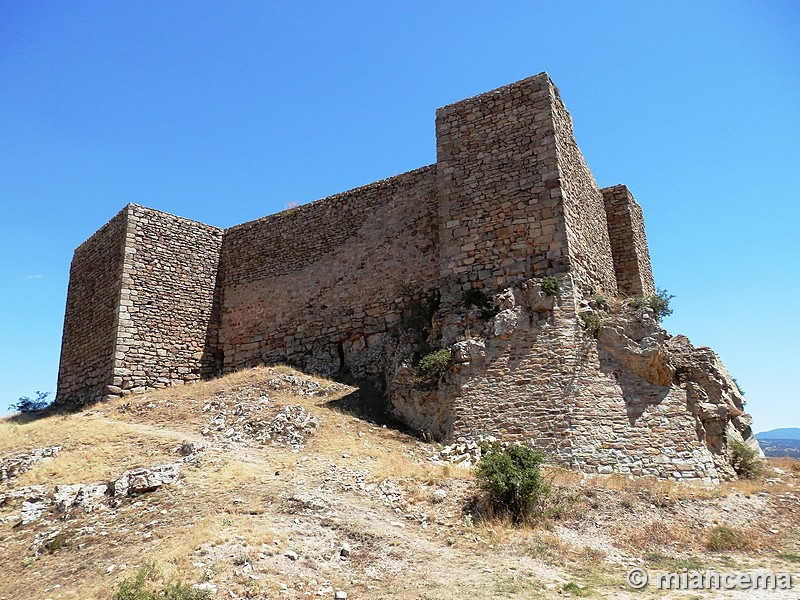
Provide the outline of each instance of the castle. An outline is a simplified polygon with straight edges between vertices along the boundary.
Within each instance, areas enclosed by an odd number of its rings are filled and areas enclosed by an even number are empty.
[[[287,362],[312,372],[369,381],[387,393],[396,415],[414,428],[441,438],[489,433],[530,441],[587,470],[716,480],[730,471],[725,446],[732,436],[754,444],[742,403],[715,354],[699,356],[684,338],[669,338],[651,314],[606,316],[607,300],[655,294],[641,208],[624,185],[599,189],[574,140],[571,118],[549,76],[544,73],[442,108],[436,112],[437,163],[416,170],[224,230],[130,203],[75,251],[71,268],[56,403],[78,405],[195,380],[253,365]],[[419,385],[419,354],[445,348],[451,358],[446,372]],[[587,332],[585,314],[596,313],[603,326]],[[705,379],[725,381],[711,391]]]

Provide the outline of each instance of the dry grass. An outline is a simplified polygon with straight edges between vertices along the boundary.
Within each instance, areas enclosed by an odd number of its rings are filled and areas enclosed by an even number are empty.
[[[800,474],[800,459],[788,457],[775,457],[766,459],[769,467],[776,467],[793,474]]]
[[[713,552],[746,551],[750,551],[757,550],[769,544],[769,536],[764,534],[762,531],[754,527],[742,528],[735,528],[723,525],[717,525],[707,530],[705,538],[705,544],[707,548]]]
[[[183,487],[165,488],[118,509],[108,529],[95,525],[105,514],[76,514],[46,526],[63,528],[69,544],[53,553],[28,561],[37,525],[13,531],[9,523],[0,525],[0,550],[5,577],[0,578],[0,598],[15,599],[23,586],[27,597],[108,600],[118,580],[132,578],[143,563],[156,559],[159,585],[177,581],[197,582],[208,576],[198,562],[213,566],[223,596],[230,590],[240,597],[301,597],[300,587],[281,593],[278,585],[284,580],[312,592],[311,579],[338,581],[352,591],[351,597],[399,598],[504,597],[549,597],[579,592],[544,586],[539,581],[578,582],[589,586],[591,596],[619,597],[619,565],[610,566],[604,549],[615,547],[637,556],[676,557],[691,552],[711,561],[722,560],[708,549],[711,531],[698,523],[730,524],[687,517],[678,503],[687,502],[699,515],[704,505],[746,506],[741,496],[753,497],[752,505],[764,505],[758,494],[794,489],[797,460],[769,461],[787,472],[785,484],[751,479],[710,488],[648,478],[589,476],[553,465],[542,470],[553,492],[547,500],[551,515],[516,528],[505,515],[470,521],[463,512],[475,491],[471,470],[429,462],[431,447],[402,432],[374,425],[335,408],[335,401],[354,391],[344,385],[328,396],[300,396],[289,382],[278,390],[270,381],[288,374],[306,377],[287,367],[249,369],[190,386],[169,388],[97,405],[82,413],[49,417],[28,423],[0,421],[0,458],[37,447],[63,445],[63,453],[15,480],[17,484],[87,482],[106,479],[135,466],[149,466],[177,459],[174,450],[184,439],[200,440],[200,431],[214,414],[202,407],[216,399],[227,404],[255,402],[265,394],[271,407],[295,403],[316,416],[322,423],[299,454],[288,448],[255,445],[215,446],[199,454],[199,464],[183,469]],[[760,552],[770,547],[769,527],[754,521],[713,543],[731,553]],[[386,506],[379,491],[351,487],[355,474],[368,485],[390,480],[401,490],[402,501]],[[332,512],[298,509],[291,499],[299,491],[323,498]],[[259,563],[261,581],[250,580],[241,566],[260,553],[268,557]],[[353,559],[344,563],[330,557],[344,538],[353,545]],[[429,527],[424,530],[410,513],[426,513]],[[281,555],[291,547],[302,555],[292,563]],[[793,532],[791,514],[779,524],[782,531]],[[796,560],[797,552],[788,550],[774,560]],[[447,491],[446,499],[431,495],[439,486]],[[86,533],[87,522],[96,527],[95,534]],[[154,521],[152,538],[143,536]],[[386,565],[401,565],[393,572]]]
[[[15,481],[19,485],[79,483],[105,480],[119,474],[127,469],[155,464],[175,459],[174,449],[182,438],[162,432],[150,432],[146,433],[125,423],[101,418],[77,415],[73,418],[63,417],[49,417],[23,424],[0,423],[0,436],[5,456],[11,456],[36,448],[61,445],[62,449],[56,458],[44,461],[37,467],[19,476]]]
[[[617,543],[621,546],[633,551],[645,551],[664,550],[673,552],[677,550],[684,551],[698,547],[698,538],[696,528],[668,522],[659,518],[655,518],[646,522],[637,524],[622,530],[615,537]]]

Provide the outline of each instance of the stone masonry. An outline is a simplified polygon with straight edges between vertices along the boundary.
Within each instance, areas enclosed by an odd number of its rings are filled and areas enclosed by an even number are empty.
[[[585,470],[710,480],[732,475],[728,446],[735,438],[755,445],[741,398],[714,352],[673,342],[641,301],[633,304],[626,299],[656,294],[641,209],[625,185],[599,189],[574,139],[571,118],[550,78],[544,73],[437,110],[437,163],[226,230],[130,204],[75,251],[71,269],[56,403],[73,407],[154,388],[185,383],[258,364],[286,362],[319,374],[357,380],[386,392],[393,414],[414,429],[438,438],[491,434],[534,444]],[[420,358],[438,350],[451,357],[446,370],[433,377],[420,371]]]

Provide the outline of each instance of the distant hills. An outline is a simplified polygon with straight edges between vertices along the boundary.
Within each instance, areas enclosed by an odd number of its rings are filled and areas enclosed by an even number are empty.
[[[756,436],[766,456],[772,457],[785,456],[800,458],[800,428],[780,428],[756,434]]]
[[[767,439],[800,440],[800,428],[796,427],[791,428],[780,428],[756,434],[757,439]]]

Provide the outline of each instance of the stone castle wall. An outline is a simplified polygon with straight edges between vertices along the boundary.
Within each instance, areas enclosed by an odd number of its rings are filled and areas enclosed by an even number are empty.
[[[287,361],[330,376],[345,370],[359,377],[376,376],[383,370],[384,335],[404,318],[403,309],[409,302],[438,288],[438,239],[435,167],[427,167],[229,229],[222,248],[223,294],[219,342],[226,371],[252,365]]]
[[[124,209],[75,250],[71,265],[59,369],[57,400],[79,405],[94,402],[103,398],[112,379],[115,350],[117,322],[123,266],[126,214]]]
[[[560,189],[551,98],[552,90],[548,77],[535,77],[438,109],[436,119],[437,145],[437,171],[439,175],[440,273],[445,304],[459,303],[463,292],[472,288],[485,289],[489,294],[532,276],[541,276],[565,271],[569,266],[567,240]]]
[[[609,352],[606,340],[601,343],[582,327],[576,313],[584,309],[578,286],[569,275],[560,278],[558,295],[545,307],[534,283],[508,289],[503,298],[504,309],[487,325],[475,319],[464,328],[470,335],[462,336],[453,345],[480,350],[463,353],[455,369],[451,411],[456,417],[445,437],[494,435],[509,440],[525,441],[589,472],[646,475],[684,479],[716,480],[719,476],[711,453],[696,433],[697,420],[687,406],[687,393],[668,378],[649,382]]]
[[[620,293],[628,296],[643,295],[651,295],[656,293],[646,237],[642,210],[626,186],[618,185],[602,189],[610,237],[614,268]]]
[[[589,296],[596,292],[614,296],[617,288],[606,214],[602,194],[575,141],[571,117],[564,105],[557,90],[553,86],[551,96],[559,172],[559,180],[568,248],[569,266],[575,283],[583,295]]]
[[[223,231],[217,228],[162,212],[131,204],[126,209],[126,229],[123,272],[118,315],[113,379],[106,393],[115,394],[194,381],[218,373],[220,357],[216,347],[218,314],[216,277]]]

